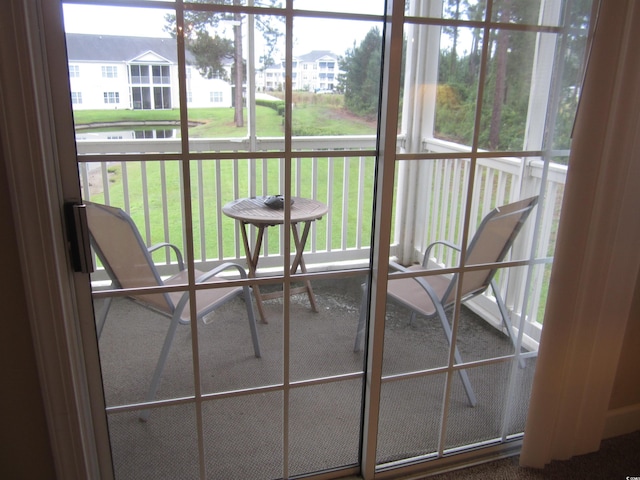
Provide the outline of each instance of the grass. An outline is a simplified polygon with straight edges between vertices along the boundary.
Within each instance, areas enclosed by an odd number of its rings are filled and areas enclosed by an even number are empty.
[[[181,243],[183,223],[180,181],[181,175],[179,163],[174,161],[161,162],[130,162],[110,166],[109,204],[125,206],[125,190],[128,194],[131,216],[139,227],[145,239],[151,244],[169,240],[173,243]],[[235,225],[233,220],[223,216],[220,220],[214,215],[224,204],[235,198],[233,181],[228,180],[237,175],[239,192],[248,192],[249,160],[227,160],[211,161],[192,161],[191,173],[194,249],[197,258],[218,258],[220,250],[224,259],[236,257]],[[372,209],[364,207],[361,222],[363,231],[359,231],[356,206],[358,191],[358,159],[334,159],[333,176],[329,176],[329,159],[325,157],[313,160],[318,173],[316,184],[317,198],[328,203],[332,207],[331,223],[331,248],[337,250],[343,248],[343,242],[350,248],[355,248],[358,232],[366,239],[369,235]],[[255,160],[257,176],[255,181],[258,186],[264,183],[271,186],[268,193],[279,193],[277,160]],[[294,165],[293,177],[301,176],[308,181],[302,182],[300,195],[308,197],[312,195],[311,177],[308,173],[314,168],[310,159],[306,159],[301,162],[300,170]],[[365,177],[371,179],[364,187],[364,204],[372,205],[373,195],[373,174],[374,162],[372,158],[365,164]],[[268,229],[268,253],[279,254],[279,229]],[[317,223],[317,245],[325,245],[327,240],[327,222],[330,217],[326,217]],[[342,211],[344,184],[343,172],[346,168],[349,181],[347,191],[349,208],[346,212]],[[92,201],[104,202],[104,195],[99,193],[92,196]],[[342,231],[343,214],[347,215],[346,221],[347,229],[344,239]],[[145,207],[149,212],[149,231],[145,226]],[[266,164],[267,178],[263,179],[263,162],[271,162]],[[207,242],[203,249],[200,236],[203,232]],[[329,184],[333,188],[330,196]],[[218,204],[218,193],[222,204]],[[200,212],[200,198],[203,206]]]
[[[294,105],[292,117],[292,124],[295,136],[350,135],[376,134],[376,125],[351,114],[342,107],[342,95],[316,95],[304,92],[295,92],[294,97]],[[245,108],[245,126],[238,128],[234,122],[234,110],[230,108],[189,108],[188,113],[189,122],[196,124],[189,129],[190,138],[231,138],[247,136],[247,116]],[[180,113],[178,109],[170,110],[74,110],[74,120],[77,128],[85,128],[94,124],[115,124],[133,122],[159,123],[164,122],[179,123]],[[268,107],[256,105],[256,132],[258,137],[278,137],[284,134],[284,119],[274,110]]]
[[[178,162],[134,162],[109,165],[109,200],[111,204],[124,206],[127,191],[131,215],[149,244],[169,240],[175,243],[182,237],[181,176]],[[225,216],[220,222],[209,213],[218,211],[217,199],[219,194],[223,204],[235,198],[233,178],[238,182],[238,192],[248,192],[249,160],[204,160],[191,162],[194,248],[197,258],[217,258],[221,251],[224,258],[236,257],[235,223]],[[327,156],[314,159],[304,159],[292,166],[293,178],[300,178],[301,196],[311,197],[313,185],[312,169],[316,169],[315,186],[317,197],[332,205],[331,248],[355,247],[358,233],[368,239],[372,208],[365,208],[360,222],[367,232],[359,232],[356,207],[358,198],[359,159],[333,159],[332,170]],[[304,135],[326,135],[375,134],[375,125],[348,114],[339,106],[332,105],[338,96],[324,94],[320,102],[299,102],[293,112],[293,129],[304,130]],[[229,138],[246,136],[248,128],[237,128],[233,121],[234,110],[225,108],[210,109],[189,109],[189,120],[200,124],[189,129],[190,138]],[[91,111],[74,111],[76,125],[128,122],[176,122],[179,118],[178,110],[133,111],[129,110]],[[279,185],[280,159],[255,160],[255,186],[268,185],[266,194],[282,193]],[[256,106],[256,128],[258,137],[274,137],[283,136],[282,118],[270,107]],[[371,205],[373,196],[373,159],[368,159],[365,169],[364,203]],[[269,229],[267,241],[269,254],[277,254],[280,244],[279,229]],[[327,227],[326,218],[317,224],[317,245],[326,245]],[[342,195],[346,190],[351,208],[346,212],[342,211]],[[342,229],[343,215],[346,215],[347,232],[344,239]],[[91,197],[96,202],[104,201],[104,194],[98,193]],[[145,207],[149,212],[149,226],[145,227]],[[208,241],[206,245],[201,245],[201,232]],[[344,185],[344,171],[348,174],[348,186]],[[203,200],[203,212],[199,211],[199,197]]]
[[[180,115],[179,109],[169,110],[81,110],[74,111],[74,118],[77,128],[83,128],[96,124],[111,124],[111,128],[115,128],[116,124],[136,122],[158,123],[165,122],[174,122],[179,125]],[[237,128],[234,122],[234,110],[225,108],[203,109],[189,109],[188,114],[189,121],[197,125],[190,128],[189,133],[192,138],[210,138],[243,137],[247,135],[247,127]],[[256,111],[257,119],[256,123],[258,136],[282,136],[281,119],[273,109],[257,106]]]

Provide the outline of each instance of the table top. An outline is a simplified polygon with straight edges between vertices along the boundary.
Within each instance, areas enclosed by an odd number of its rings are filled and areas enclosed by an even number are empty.
[[[258,197],[241,198],[228,203],[222,208],[223,213],[232,218],[255,225],[276,225],[284,223],[284,209],[281,210],[268,207],[264,204],[265,196]],[[293,197],[294,202],[291,206],[291,223],[296,223],[317,220],[323,217],[328,211],[328,206],[325,204],[316,200],[300,197]]]

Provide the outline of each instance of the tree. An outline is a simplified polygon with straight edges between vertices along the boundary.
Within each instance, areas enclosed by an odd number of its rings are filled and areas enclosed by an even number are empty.
[[[222,38],[217,35],[211,36],[205,32],[196,32],[194,37],[190,38],[188,42],[188,48],[194,56],[196,61],[196,65],[201,75],[207,78],[221,78],[229,81],[224,59],[234,59],[234,49],[233,42],[229,39]]]
[[[242,32],[243,14],[238,11],[232,13],[220,12],[196,11],[185,11],[184,18],[185,46],[194,56],[196,65],[200,72],[208,78],[216,76],[229,80],[224,69],[224,59],[233,59],[233,81],[235,85],[234,99],[235,111],[235,123],[238,128],[244,126],[243,109],[243,84],[245,77],[243,54]],[[271,58],[277,42],[283,33],[278,29],[278,17],[259,14],[256,18],[256,27],[262,34],[265,41],[265,54],[260,60],[266,65],[273,62]],[[233,28],[233,40],[219,36],[216,30],[225,23],[231,24]],[[165,30],[174,35],[176,30],[176,20],[175,15],[167,15],[165,19],[167,23]],[[281,0],[255,1],[255,6],[262,6],[281,7]],[[226,5],[241,6],[243,0],[217,0],[217,5]],[[193,0],[194,3],[211,4],[210,0]]]
[[[451,18],[457,20],[462,18],[462,13],[468,11],[470,7],[468,0],[446,0],[443,6],[447,18]],[[452,37],[452,43],[450,53],[451,53],[449,67],[451,76],[455,76],[457,54],[458,38],[458,27],[443,26],[442,29],[444,34],[446,34]]]
[[[372,118],[377,115],[379,96],[379,84],[381,72],[381,58],[382,38],[378,28],[374,27],[367,34],[359,46],[355,46],[347,51],[344,56],[339,59],[340,69],[345,73],[339,77],[339,90],[344,93],[344,103],[346,108],[353,113],[365,117]]]
[[[507,59],[510,35],[508,31],[504,29],[500,29],[497,34],[497,42],[495,57],[495,86],[489,136],[489,145],[490,149],[498,149],[500,142],[500,131],[503,105],[506,100],[506,94],[507,84],[506,80],[507,70]],[[511,0],[504,0],[501,15],[501,21],[508,20],[511,15]]]

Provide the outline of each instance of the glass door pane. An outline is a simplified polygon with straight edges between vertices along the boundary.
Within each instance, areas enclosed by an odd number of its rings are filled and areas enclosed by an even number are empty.
[[[522,437],[538,347],[554,238],[563,186],[566,159],[561,151],[541,156],[539,151],[561,145],[568,150],[567,130],[576,111],[571,92],[580,87],[580,76],[574,76],[584,59],[584,43],[589,6],[562,2],[489,2],[485,9],[465,2],[410,2],[404,24],[404,47],[402,97],[397,149],[382,161],[395,164],[392,212],[382,221],[391,224],[391,265],[385,282],[378,281],[372,295],[387,299],[384,310],[377,306],[371,325],[384,321],[384,344],[376,462],[378,467],[401,466],[403,460],[445,461],[443,456],[485,446],[503,444]],[[569,36],[563,26],[578,26]],[[493,23],[488,23],[487,12],[492,12]],[[381,265],[387,258],[374,259]]]
[[[65,4],[70,80],[83,101],[74,111],[82,193],[91,213],[90,226],[98,269],[92,277],[96,325],[116,478],[135,478],[149,471],[162,477],[227,478],[277,478],[333,471],[358,472],[365,353],[353,349],[369,265],[375,167],[380,57],[382,53],[381,18],[357,18],[351,13],[297,15],[272,6],[257,14],[253,2],[210,2],[134,7]],[[367,45],[369,94],[366,109],[345,108],[345,99],[353,98],[358,79],[350,78],[349,95],[340,91],[341,57],[352,58],[357,44]],[[89,100],[108,83],[125,107],[108,109]],[[337,27],[358,33],[329,50],[317,34]],[[90,30],[91,19],[109,18],[116,13],[124,20]],[[149,19],[144,35],[127,25],[132,17]],[[101,66],[105,78],[97,82],[92,63]],[[270,205],[265,200],[279,196],[286,206]],[[211,297],[229,301],[211,304]]]

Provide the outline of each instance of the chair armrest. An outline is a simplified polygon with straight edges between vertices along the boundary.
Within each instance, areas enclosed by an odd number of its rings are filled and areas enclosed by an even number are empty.
[[[221,272],[230,269],[236,269],[239,273],[241,278],[244,279],[248,278],[247,274],[244,268],[240,265],[235,263],[230,262],[226,262],[217,266],[195,279],[195,284],[202,283]]]
[[[159,249],[164,247],[172,249],[175,253],[177,260],[178,266],[180,271],[184,270],[184,264],[182,254],[178,247],[176,245],[166,242],[162,242],[147,248],[149,254]]]
[[[404,272],[408,271],[408,269],[402,265],[394,261],[390,261],[389,264],[390,269],[392,269],[398,271]]]
[[[440,244],[453,249],[457,251],[461,251],[461,248],[457,245],[448,241],[440,240],[442,241],[436,241],[430,244],[425,251],[422,264],[423,267],[428,267],[428,263],[430,256],[431,249],[435,246]]]

